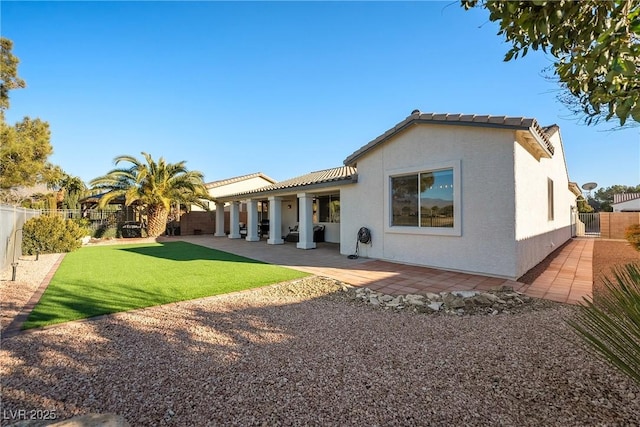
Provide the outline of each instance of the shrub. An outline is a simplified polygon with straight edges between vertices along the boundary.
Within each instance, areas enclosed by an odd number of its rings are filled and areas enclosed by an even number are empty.
[[[85,231],[85,235],[89,235],[91,233],[90,226],[90,222],[88,219],[84,218],[75,218],[71,220],[75,223]]]
[[[93,232],[93,237],[101,239],[104,239],[120,237],[120,232],[117,226],[112,226],[102,225]]]
[[[626,230],[625,235],[626,239],[637,249],[640,250],[640,224],[636,224],[629,226]]]
[[[31,219],[26,222],[23,227],[23,231],[22,253],[32,255],[38,253],[52,253],[69,252],[79,248],[81,245],[81,238],[87,234],[87,230],[70,220],[66,220],[54,215],[42,215]]]

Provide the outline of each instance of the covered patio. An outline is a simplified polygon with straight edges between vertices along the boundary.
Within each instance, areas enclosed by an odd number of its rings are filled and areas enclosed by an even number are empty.
[[[218,197],[216,204],[216,230],[214,236],[219,237],[225,236],[223,212],[225,203],[230,203],[230,228],[229,239],[242,239],[239,211],[241,203],[246,203],[247,213],[246,233],[245,242],[259,242],[262,236],[268,234],[267,245],[282,245],[289,230],[296,227],[296,249],[315,249],[318,243],[314,239],[314,226],[322,225],[326,233],[326,242],[340,243],[340,213],[339,206],[341,186],[352,185],[357,182],[356,168],[343,166],[311,173],[253,190]]]

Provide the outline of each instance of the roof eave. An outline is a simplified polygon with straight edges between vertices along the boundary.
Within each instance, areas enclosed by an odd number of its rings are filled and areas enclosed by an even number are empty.
[[[343,163],[347,166],[351,166],[356,167],[358,159],[388,140],[415,124],[425,124],[467,126],[486,128],[494,128],[528,132],[535,140],[540,149],[536,148],[532,149],[532,154],[539,160],[540,157],[552,157],[554,148],[547,137],[543,136],[543,130],[534,119],[516,118],[506,119],[504,123],[493,121],[490,118],[485,122],[470,120],[449,120],[447,115],[441,115],[437,118],[433,115],[427,114],[423,116],[417,113],[414,113],[398,124],[362,147],[346,158]]]
[[[516,130],[516,141],[519,143],[538,161],[542,158],[552,158],[553,154],[553,146],[542,138],[533,126],[525,130]]]
[[[255,191],[219,197],[216,199],[222,202],[227,202],[260,198],[267,196],[272,196],[280,194],[291,194],[298,193],[302,191],[310,191],[340,186],[357,183],[358,178],[357,173],[347,177],[330,181],[305,185],[301,185],[274,189],[262,191]]]

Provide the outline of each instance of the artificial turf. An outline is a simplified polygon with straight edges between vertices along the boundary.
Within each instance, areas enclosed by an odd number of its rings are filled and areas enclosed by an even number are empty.
[[[40,300],[23,325],[23,329],[27,329],[105,314],[126,311],[133,309],[221,294],[268,285],[307,276],[306,273],[183,242],[86,247],[66,255]]]

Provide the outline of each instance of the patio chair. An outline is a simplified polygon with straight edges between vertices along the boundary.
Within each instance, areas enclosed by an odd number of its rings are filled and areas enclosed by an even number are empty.
[[[289,232],[285,238],[284,240],[287,242],[292,242],[297,243],[299,240],[299,235],[298,226],[297,224],[293,227],[289,227]]]

